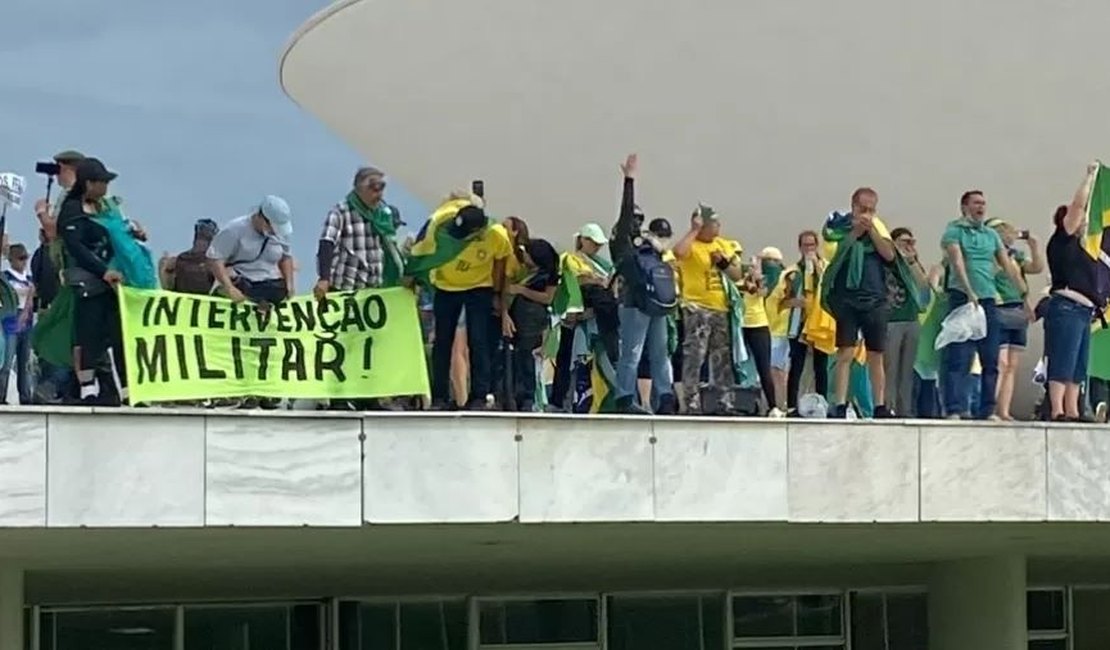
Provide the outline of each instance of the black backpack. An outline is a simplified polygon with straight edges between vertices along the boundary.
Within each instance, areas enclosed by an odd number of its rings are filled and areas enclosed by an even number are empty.
[[[642,245],[634,251],[634,265],[637,277],[627,278],[634,297],[636,306],[649,316],[665,316],[678,305],[677,286],[674,269],[662,259],[662,255],[652,245]]]

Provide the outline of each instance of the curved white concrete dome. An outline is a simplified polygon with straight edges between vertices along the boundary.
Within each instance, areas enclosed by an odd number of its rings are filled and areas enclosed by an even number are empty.
[[[534,233],[565,241],[580,222],[614,220],[618,196],[618,162],[629,150],[641,153],[641,203],[649,215],[684,216],[702,199],[726,214],[726,230],[752,248],[772,243],[789,250],[796,231],[817,225],[830,209],[844,206],[853,187],[872,184],[881,194],[880,211],[891,225],[912,224],[933,259],[942,223],[955,215],[958,195],[970,187],[986,190],[994,215],[1012,218],[1047,234],[1050,211],[1070,196],[1090,156],[1110,156],[1110,86],[1101,70],[1110,2],[1017,0],[1004,2],[852,0],[341,0],[310,20],[291,40],[280,65],[286,93],[429,204],[473,178],[484,178],[493,211],[528,218]]]

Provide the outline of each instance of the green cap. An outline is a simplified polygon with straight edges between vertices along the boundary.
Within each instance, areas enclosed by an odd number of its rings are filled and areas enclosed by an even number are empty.
[[[710,205],[703,203],[699,203],[698,210],[699,216],[704,220],[718,220],[719,216],[715,209]]]
[[[52,157],[54,161],[60,164],[74,164],[86,159],[85,155],[75,150],[64,150]]]

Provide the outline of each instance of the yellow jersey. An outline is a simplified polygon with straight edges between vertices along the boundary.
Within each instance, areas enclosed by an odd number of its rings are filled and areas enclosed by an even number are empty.
[[[685,257],[677,259],[677,268],[680,279],[681,288],[680,292],[683,302],[714,311],[727,311],[728,307],[726,291],[722,283],[721,272],[714,264],[712,259],[713,253],[720,253],[729,259],[738,253],[731,241],[718,237],[711,242],[693,241],[689,252]]]
[[[487,228],[479,235],[470,240],[466,246],[455,259],[434,270],[431,276],[433,286],[439,290],[451,292],[464,291],[477,288],[493,288],[493,267],[495,261],[513,257],[512,245],[503,227],[495,225]]]

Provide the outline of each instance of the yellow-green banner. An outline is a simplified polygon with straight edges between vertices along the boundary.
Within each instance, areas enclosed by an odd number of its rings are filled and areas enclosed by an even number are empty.
[[[405,288],[333,293],[321,302],[308,295],[292,298],[264,313],[251,303],[233,303],[225,298],[122,288],[119,292],[129,392],[133,403],[248,396],[283,398],[365,398],[429,394],[429,383],[415,295]]]

